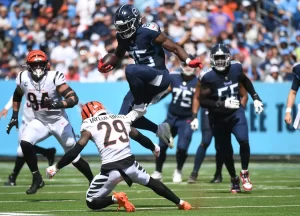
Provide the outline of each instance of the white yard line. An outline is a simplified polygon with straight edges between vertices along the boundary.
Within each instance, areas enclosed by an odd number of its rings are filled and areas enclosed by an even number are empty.
[[[300,195],[285,195],[267,196],[236,196],[232,195],[234,196],[216,196],[212,197],[208,196],[190,197],[182,197],[181,199],[185,200],[198,199],[242,199],[261,198],[287,198],[300,197]],[[44,200],[40,201],[35,201],[38,202],[47,203],[66,202],[72,202],[81,201],[79,200]],[[165,200],[165,198],[159,197],[150,197],[146,198],[130,198],[130,200]],[[0,201],[0,203],[21,203],[32,202],[31,200],[13,201],[15,200],[3,200],[5,201]]]

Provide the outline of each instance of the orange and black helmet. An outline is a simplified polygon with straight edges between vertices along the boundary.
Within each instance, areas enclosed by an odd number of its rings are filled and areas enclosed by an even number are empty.
[[[105,108],[102,103],[95,101],[91,101],[82,106],[81,117],[82,115],[82,120],[84,120],[91,117],[97,116],[101,114],[107,113],[106,109]]]
[[[41,80],[46,73],[49,68],[49,64],[47,56],[43,51],[39,50],[32,50],[27,56],[26,63],[28,70],[31,73],[33,80],[37,82],[37,81]]]

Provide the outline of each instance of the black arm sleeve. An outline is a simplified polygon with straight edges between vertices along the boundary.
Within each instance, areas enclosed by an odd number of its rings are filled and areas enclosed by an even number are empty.
[[[296,75],[294,75],[292,84],[291,89],[297,92],[299,88],[300,84],[300,80],[298,79]]]
[[[130,138],[131,138],[139,143],[145,148],[150,150],[153,151],[155,150],[155,147],[153,143],[149,138],[145,136],[137,130],[135,128],[135,132],[134,133],[130,133]]]
[[[13,101],[17,102],[21,102],[22,101],[22,97],[23,95],[19,93],[18,89],[16,88],[13,95]]]
[[[257,100],[261,101],[261,100],[257,93],[256,93],[253,85],[249,78],[243,73],[239,76],[239,82],[242,83],[244,87],[250,95],[251,96],[253,100]]]
[[[66,166],[72,162],[78,155],[82,150],[84,147],[81,145],[77,143],[76,144],[76,145],[63,156],[57,164],[56,167],[58,169],[60,169]]]

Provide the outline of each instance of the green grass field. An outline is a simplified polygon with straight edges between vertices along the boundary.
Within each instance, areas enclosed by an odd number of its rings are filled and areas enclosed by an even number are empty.
[[[208,215],[213,216],[218,215],[227,216],[225,215],[236,216],[257,215],[269,216],[282,215],[287,216],[296,215],[300,215],[300,176],[299,172],[300,168],[300,164],[276,163],[252,163],[250,166],[250,173],[254,188],[251,193],[230,194],[230,188],[229,177],[225,168],[223,171],[223,183],[217,184],[212,184],[208,183],[214,173],[214,164],[210,163],[204,163],[201,169],[198,184],[190,185],[186,183],[176,184],[172,183],[172,173],[175,167],[174,163],[167,163],[164,167],[164,177],[163,181],[181,198],[191,203],[194,208],[190,211],[180,211],[170,202],[158,196],[153,192],[147,188],[135,184],[130,188],[123,183],[119,184],[114,191],[122,191],[126,192],[130,201],[136,206],[136,212],[131,214],[147,216],[173,215]],[[25,191],[31,183],[31,175],[26,165],[19,176],[16,187],[8,187],[0,186],[0,215],[104,215],[118,215],[129,214],[123,210],[116,212],[117,204],[97,212],[93,212],[86,207],[85,200],[85,195],[88,185],[86,180],[73,166],[69,166],[62,170],[51,180],[44,178],[46,186],[38,191],[36,195],[26,195]],[[0,175],[1,186],[13,168],[13,163],[2,163],[0,165],[2,171]],[[184,171],[184,180],[187,180],[192,168],[192,163],[186,163]],[[151,174],[155,164],[142,162],[141,165]],[[100,163],[90,163],[94,174],[98,173]],[[46,163],[42,161],[39,165],[43,176],[45,176]],[[241,167],[237,162],[236,167]]]

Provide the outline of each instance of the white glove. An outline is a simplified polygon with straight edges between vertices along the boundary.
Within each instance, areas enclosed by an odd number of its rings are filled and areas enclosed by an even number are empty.
[[[225,108],[234,109],[238,109],[240,107],[240,103],[239,100],[235,99],[237,98],[231,97],[229,99],[228,97],[225,101]]]
[[[46,169],[46,174],[47,178],[52,179],[57,172],[60,170],[56,168],[56,165],[53,165],[47,168]]]
[[[190,125],[192,130],[194,130],[194,131],[198,129],[199,125],[199,123],[198,118],[194,118],[191,122]]]
[[[154,144],[155,146],[155,150],[153,151],[152,152],[155,157],[158,158],[160,154],[160,146],[156,144]]]
[[[255,112],[258,114],[262,114],[260,113],[264,110],[263,106],[263,103],[262,102],[258,100],[254,100],[254,104]]]

